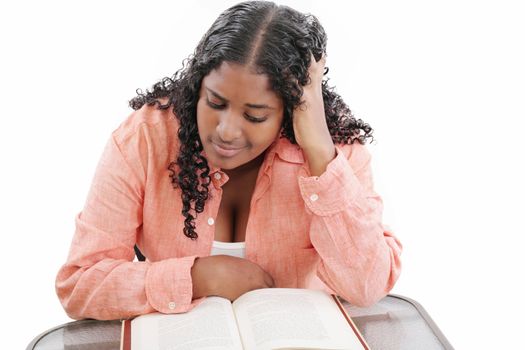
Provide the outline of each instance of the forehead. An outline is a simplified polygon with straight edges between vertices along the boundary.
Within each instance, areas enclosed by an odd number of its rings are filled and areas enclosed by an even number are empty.
[[[248,102],[259,103],[264,102],[276,104],[280,101],[279,97],[271,88],[270,81],[267,75],[255,73],[254,69],[250,67],[234,63],[223,61],[219,67],[213,70],[203,79],[202,86],[213,90],[229,100],[241,102]]]

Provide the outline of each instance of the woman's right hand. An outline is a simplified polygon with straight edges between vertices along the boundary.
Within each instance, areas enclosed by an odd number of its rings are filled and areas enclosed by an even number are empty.
[[[274,287],[274,282],[272,277],[258,265],[246,259],[225,255],[212,255],[214,256],[201,257],[196,259],[192,268],[191,272],[193,287],[193,297],[194,299],[206,296],[218,296],[226,298],[233,301],[243,294],[254,289],[269,288]]]

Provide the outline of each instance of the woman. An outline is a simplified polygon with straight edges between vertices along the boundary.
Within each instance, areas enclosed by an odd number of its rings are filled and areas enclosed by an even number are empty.
[[[56,282],[57,293],[68,315],[73,318],[118,319],[152,312],[175,313],[187,312],[209,295],[217,295],[233,300],[249,290],[272,287],[322,288],[335,292],[356,305],[369,305],[388,293],[399,276],[401,244],[382,224],[382,201],[373,188],[369,153],[364,145],[373,131],[368,125],[354,118],[345,103],[322,79],[325,72],[326,34],[316,18],[270,2],[253,1],[238,4],[222,13],[202,39],[184,67],[171,78],[166,78],[129,102],[135,112],[113,132],[100,161],[84,209],[76,218],[76,230],[67,262],[59,271]],[[135,244],[148,259],[143,262],[133,261]]]

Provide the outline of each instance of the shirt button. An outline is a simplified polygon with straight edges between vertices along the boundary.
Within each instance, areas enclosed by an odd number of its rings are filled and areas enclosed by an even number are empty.
[[[214,219],[210,217],[207,221],[210,226],[214,224]]]
[[[220,180],[221,178],[221,174],[217,172],[214,174],[214,178],[217,180]]]
[[[319,198],[317,194],[313,194],[310,196],[310,200],[313,202],[317,201]]]
[[[174,302],[170,302],[168,303],[168,307],[170,310],[174,310],[176,307],[176,303]]]

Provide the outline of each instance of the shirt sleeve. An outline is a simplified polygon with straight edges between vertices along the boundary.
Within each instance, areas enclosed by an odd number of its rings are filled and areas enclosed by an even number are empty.
[[[75,220],[76,229],[67,261],[60,269],[56,278],[56,291],[60,301],[69,316],[74,319],[91,318],[103,320],[127,318],[151,312],[174,313],[186,312],[201,302],[203,298],[192,300],[192,290],[191,269],[196,256],[168,259],[156,262],[134,262],[134,247],[137,235],[142,225],[142,213],[147,161],[147,150],[141,151],[145,142],[139,138],[123,146],[117,143],[113,134],[107,144],[100,160],[84,207]]]
[[[329,287],[352,304],[363,306],[371,305],[384,296],[391,290],[399,276],[401,268],[400,256],[402,245],[392,232],[382,224],[383,203],[381,197],[374,191],[371,167],[371,156],[364,145],[356,143],[350,145],[336,146],[336,157],[329,163],[325,172],[320,176],[299,176],[299,187],[307,209],[313,215],[309,233],[312,244],[321,258],[317,271],[318,277]],[[352,147],[348,159],[340,147]]]

